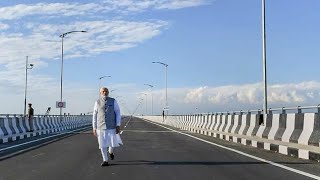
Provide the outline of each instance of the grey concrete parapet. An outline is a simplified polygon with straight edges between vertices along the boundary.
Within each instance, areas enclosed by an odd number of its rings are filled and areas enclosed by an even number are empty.
[[[92,116],[63,116],[62,120],[59,116],[45,116],[39,115],[35,116],[32,120],[33,132],[27,132],[30,130],[29,121],[22,115],[0,115],[0,143],[4,143],[18,140],[49,133],[56,132],[68,129],[73,129],[79,127],[86,126],[90,125],[92,120]]]
[[[261,125],[262,114],[258,111],[255,115],[250,110],[246,114],[240,113],[220,113],[196,115],[169,116],[166,121],[162,121],[158,118],[154,116],[148,116],[140,117],[161,124],[166,124],[171,126],[178,127],[181,129],[199,133],[239,143],[277,152],[288,155],[295,156],[305,159],[320,160],[320,117],[319,113],[303,113],[299,111],[296,113],[287,113],[286,109],[282,108],[280,114],[270,113],[267,116],[266,125]]]
[[[318,146],[319,148],[320,144],[320,115],[319,113],[315,113],[314,120],[314,127],[310,138],[308,142],[308,144],[314,146]]]

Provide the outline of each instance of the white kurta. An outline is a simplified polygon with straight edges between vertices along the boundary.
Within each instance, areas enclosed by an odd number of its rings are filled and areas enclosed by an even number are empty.
[[[106,147],[117,147],[121,145],[123,145],[122,141],[119,134],[116,134],[115,129],[110,129],[108,130],[97,130],[97,135],[99,146],[100,149]]]
[[[96,129],[99,146],[100,149],[106,147],[118,147],[119,145],[123,145],[123,143],[121,139],[119,134],[116,134],[116,130],[114,129],[109,129],[101,130],[97,129],[97,102],[96,102],[94,107],[93,116],[93,122],[92,120],[93,129]],[[120,126],[121,120],[120,109],[116,100],[114,102],[114,109],[116,116],[116,125],[119,126]]]

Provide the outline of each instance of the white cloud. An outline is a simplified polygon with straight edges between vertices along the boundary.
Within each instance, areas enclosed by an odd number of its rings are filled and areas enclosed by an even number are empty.
[[[255,84],[237,85],[224,86],[220,87],[201,87],[196,89],[192,89],[186,94],[185,99],[185,103],[194,102],[209,103],[213,105],[236,103],[241,104],[251,104],[253,105],[262,103],[263,99],[262,93],[263,91],[262,87],[260,83]],[[310,82],[304,82],[296,84],[283,84],[281,85],[277,84],[268,86],[268,102],[272,104],[289,103],[304,103],[309,101],[316,97],[316,96],[320,90],[320,83],[312,81]]]
[[[185,98],[185,102],[188,103],[192,102],[196,102],[198,103],[203,101],[202,98],[205,95],[203,94],[207,92],[205,92],[207,88],[208,87],[202,87],[192,90],[190,90],[187,94]]]
[[[68,35],[65,39],[65,47],[67,52],[68,51],[70,55],[74,49],[79,48],[82,50],[82,55],[95,54],[99,52],[117,51],[133,47],[142,42],[152,38],[160,34],[168,25],[168,23],[163,21],[145,22],[116,21],[115,21],[85,21],[81,22],[77,22],[67,25],[43,24],[38,27],[33,29],[33,38],[38,37],[38,41],[42,41],[42,43],[48,47],[52,48],[52,43],[45,43],[47,39],[57,39],[58,35],[75,29],[84,30],[88,33],[73,33],[72,35]],[[55,46],[59,48],[60,43]]]
[[[0,23],[0,31],[3,30],[9,29],[10,26],[7,24]]]
[[[170,113],[176,114],[183,113],[218,112],[223,111],[246,110],[250,109],[253,110],[262,109],[263,103],[262,92],[262,86],[259,82],[254,84],[235,85],[216,87],[210,87],[206,86],[197,88],[168,88],[168,100]],[[268,100],[270,108],[288,107],[317,105],[320,98],[320,82],[312,81],[293,84],[269,84]],[[137,113],[145,115],[146,109],[149,115],[151,112],[151,92],[145,90],[145,87],[133,84],[112,84],[110,89],[117,89],[111,93],[111,97],[123,96],[118,98],[122,108],[122,112],[126,114],[131,113],[137,108]],[[59,82],[47,77],[33,76],[31,73],[30,80],[30,84],[28,96],[28,101],[33,103],[39,114],[44,113],[48,106],[55,107],[55,103],[59,98]],[[85,87],[87,85],[68,82],[64,87],[64,98],[67,102],[67,109],[64,111],[76,114],[91,111],[92,109],[94,100],[98,97],[98,92],[96,88]],[[18,113],[23,111],[23,89],[13,89],[10,91],[0,83],[0,99],[7,104],[0,110],[7,113]],[[164,105],[165,99],[165,89],[153,89],[154,114],[160,114]],[[52,114],[57,114],[58,110],[54,108]],[[147,107],[146,104],[146,96],[140,93],[147,93]]]
[[[47,67],[50,61],[60,60],[61,48],[61,40],[58,36],[63,33],[74,30],[87,30],[87,33],[75,33],[66,37],[64,43],[65,59],[93,56],[103,53],[108,52],[118,51],[134,47],[154,37],[159,35],[168,27],[169,23],[160,20],[144,21],[108,20],[98,20],[102,18],[95,18],[98,11],[101,17],[106,12],[120,13],[126,12],[140,12],[153,6],[154,2],[146,2],[142,1],[136,4],[134,1],[123,1],[119,4],[115,1],[84,4],[76,3],[41,3],[28,5],[24,4],[0,8],[0,19],[9,24],[0,23],[0,30],[10,29],[11,31],[0,33],[0,49],[1,53],[0,62],[0,100],[8,102],[13,101],[20,102],[23,98],[23,93],[25,77],[25,55],[29,56],[29,63],[36,64],[33,70],[28,71],[28,91],[30,91],[30,100],[35,102],[35,104],[44,104],[40,101],[48,96],[48,102],[55,102],[59,96],[57,87],[59,83],[58,74],[49,76],[44,74],[39,74],[37,70],[41,68]],[[57,17],[62,18],[65,16],[71,17],[72,22],[62,19],[63,23],[55,24],[44,23],[41,21],[47,17],[53,18]],[[14,108],[12,104],[9,109],[3,108],[3,112],[16,112],[20,107]],[[24,21],[18,21],[29,16],[34,16],[41,17],[36,19],[31,18]],[[76,21],[70,16],[81,17]],[[87,109],[86,105],[78,109]],[[40,109],[45,106],[36,107]],[[80,87],[79,91],[83,92]]]
[[[191,7],[203,5],[210,2],[206,0],[162,0],[164,1],[152,0],[147,1],[143,0],[110,0],[108,1],[99,1],[95,3],[79,4],[81,3],[40,3],[28,5],[26,4],[20,4],[13,6],[4,7],[0,8],[0,19],[7,20],[11,20],[23,18],[27,16],[31,16],[38,15],[50,17],[73,16],[95,16],[94,13],[105,13],[110,12],[124,14],[141,12],[150,9],[178,9]]]
[[[91,3],[87,4],[83,4],[75,3],[72,4],[68,3],[37,3],[39,4],[28,5],[24,4],[20,4],[13,6],[6,7],[0,8],[0,19],[8,20],[19,19],[27,16],[34,15],[50,16],[54,15],[59,16],[72,16],[79,15],[90,14],[94,12],[97,12],[103,8],[97,4]]]
[[[216,87],[207,87],[209,86],[188,89],[184,88],[173,91],[169,90],[169,97],[170,106],[173,107],[175,112],[186,112],[190,111],[194,112],[196,108],[203,112],[229,111],[247,109],[261,109],[263,104],[263,89],[262,84],[258,83],[253,84],[235,85]],[[320,98],[320,82],[311,81],[292,84],[269,84],[268,89],[268,103],[270,108],[285,107],[317,105]],[[176,100],[177,98],[184,99],[183,102]]]
[[[24,74],[25,62],[25,56],[29,54],[30,58],[29,62],[35,64],[35,68],[39,68],[46,67],[50,60],[60,59],[61,43],[59,36],[62,32],[67,32],[76,29],[83,29],[89,31],[86,33],[74,33],[66,37],[64,41],[65,59],[80,57],[85,57],[92,56],[106,52],[119,51],[133,47],[160,34],[164,28],[169,24],[163,21],[147,22],[110,21],[84,21],[82,22],[77,22],[67,25],[41,24],[38,26],[34,24],[28,24],[28,28],[32,28],[30,34],[17,33],[7,34],[0,34],[0,44],[1,50],[0,65],[2,65],[2,70],[0,73],[0,83],[6,82],[13,87],[22,87],[24,79]],[[46,83],[48,81],[41,78],[40,82]],[[43,77],[43,75],[35,75],[34,80],[39,76]],[[51,80],[53,79],[49,77],[45,77]]]
[[[29,55],[29,63],[35,64],[35,68],[29,71],[29,86],[30,93],[38,91],[46,91],[55,92],[50,87],[58,85],[58,79],[44,74],[38,74],[37,70],[47,67],[50,61],[60,60],[61,44],[60,34],[74,30],[85,30],[89,33],[75,33],[66,37],[64,42],[65,60],[72,58],[94,56],[102,53],[118,51],[134,47],[154,37],[158,36],[169,26],[168,22],[159,20],[139,21],[113,20],[101,20],[108,13],[109,19],[119,15],[128,15],[128,13],[136,13],[148,10],[163,9],[174,9],[179,4],[178,1],[148,1],[142,0],[138,1],[128,0],[110,0],[108,1],[97,1],[90,3],[49,3],[21,4],[10,6],[0,8],[0,20],[3,20],[6,24],[0,22],[0,30],[11,30],[0,34],[0,49],[1,53],[0,62],[0,84],[6,85],[0,88],[0,94],[4,94],[8,92],[19,93],[24,87],[25,75],[24,71],[25,67],[25,56]],[[189,0],[191,1],[179,1],[181,5],[186,7],[202,5],[204,3]],[[49,23],[43,23],[46,18],[59,18],[59,24]],[[64,17],[68,17],[71,21],[64,19]],[[41,96],[47,96],[43,92]],[[38,18],[27,18],[33,16]]]
[[[176,114],[183,113],[192,113],[230,111],[249,110],[253,110],[262,109],[263,105],[263,89],[261,83],[256,83],[252,84],[234,85],[215,87],[206,86],[195,88],[168,88],[168,102],[170,110],[170,113]],[[270,84],[268,87],[268,102],[269,108],[308,106],[317,105],[320,98],[320,82],[312,81],[304,82],[293,84]],[[165,103],[165,89],[158,89],[153,92],[154,100],[154,114],[160,114]],[[141,106],[138,110],[138,114],[145,114],[146,110],[145,103],[145,96],[140,93],[148,93],[148,113],[150,113],[151,101],[150,102],[151,96],[149,92],[143,91],[137,89],[135,95],[140,98],[144,99]],[[130,104],[129,108],[135,106],[135,104]]]
[[[203,0],[170,0],[166,1],[162,2],[164,3],[159,4],[159,6],[155,8],[162,9],[180,9],[185,8],[198,6],[202,5],[209,4],[209,1]]]

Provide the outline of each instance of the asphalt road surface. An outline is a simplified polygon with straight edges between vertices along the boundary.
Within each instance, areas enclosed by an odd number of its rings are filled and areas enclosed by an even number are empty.
[[[109,162],[110,166],[104,167],[100,166],[102,159],[96,138],[92,135],[91,126],[77,131],[60,133],[54,136],[48,135],[32,139],[32,144],[30,139],[18,142],[8,143],[0,146],[0,180],[10,180],[14,179],[33,180],[93,179],[142,180],[210,180],[229,180],[238,179],[249,180],[295,180],[320,179],[320,163],[295,158],[218,139],[201,135],[178,130],[174,128],[161,126],[133,117],[127,117],[122,120],[121,135],[124,145],[115,150],[115,160]]]

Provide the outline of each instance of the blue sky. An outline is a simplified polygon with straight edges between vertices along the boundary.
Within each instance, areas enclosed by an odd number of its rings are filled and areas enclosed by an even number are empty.
[[[64,89],[64,99],[68,103],[64,112],[74,113],[91,112],[96,98],[99,84],[98,77],[106,75],[113,76],[100,81],[103,85],[115,90],[110,96],[117,97],[125,114],[134,111],[141,98],[145,99],[136,113],[151,114],[151,90],[142,84],[153,84],[154,113],[160,113],[164,103],[165,94],[164,67],[150,62],[160,61],[168,64],[168,100],[171,113],[212,112],[262,108],[262,64],[261,1],[243,0],[166,0],[158,1],[154,0],[62,1],[37,1],[6,0],[0,2],[0,102],[1,113],[23,113],[25,56],[29,56],[29,62],[35,64],[34,69],[28,71],[28,101],[33,103],[37,114],[43,114],[48,106],[54,107],[60,96],[61,40],[58,36],[65,32],[76,30],[86,30],[88,33],[72,33],[65,38]],[[316,0],[284,0],[276,1],[266,0],[266,7],[268,90],[269,107],[287,107],[319,104],[320,90],[320,79],[318,75],[320,38],[319,34],[320,2]],[[57,109],[53,108],[53,114],[57,114]],[[147,108],[145,101],[147,96]]]

